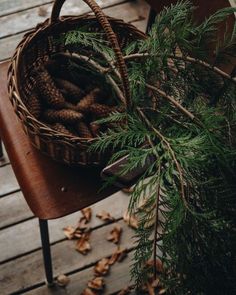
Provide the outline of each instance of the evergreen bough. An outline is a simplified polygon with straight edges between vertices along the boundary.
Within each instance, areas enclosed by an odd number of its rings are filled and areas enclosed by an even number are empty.
[[[139,225],[135,235],[136,245],[131,273],[137,289],[149,280],[159,276],[167,294],[236,294],[236,288],[236,156],[236,105],[235,92],[236,88],[235,69],[228,75],[218,67],[222,62],[227,63],[229,58],[236,57],[236,24],[231,32],[226,32],[222,41],[217,40],[218,25],[236,10],[232,8],[225,8],[215,13],[200,24],[194,22],[192,15],[195,8],[189,1],[180,1],[176,4],[165,8],[157,17],[146,39],[133,42],[123,50],[129,73],[129,78],[133,102],[133,108],[124,113],[114,113],[98,122],[112,122],[116,126],[100,136],[90,149],[99,151],[114,150],[111,163],[125,155],[129,155],[127,164],[121,169],[123,174],[143,165],[150,156],[156,160],[149,166],[134,187],[129,206],[130,213],[138,215]],[[83,28],[69,33],[65,36],[67,45],[76,45],[79,49],[89,47],[96,51],[94,60],[103,67],[107,67],[114,80],[119,82],[119,75],[115,69],[114,57],[100,33],[89,33]],[[214,59],[209,55],[209,44],[216,44]],[[162,261],[163,271],[159,274],[156,265],[156,261]],[[125,125],[117,124],[125,121]],[[154,262],[148,264],[149,259]]]

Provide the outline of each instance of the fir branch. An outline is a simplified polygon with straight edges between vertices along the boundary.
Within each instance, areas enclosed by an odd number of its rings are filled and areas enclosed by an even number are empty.
[[[183,202],[185,207],[189,210],[191,211],[186,200],[185,195],[184,184],[184,180],[182,170],[180,165],[170,144],[167,140],[151,123],[140,108],[137,108],[137,110],[140,115],[145,122],[149,128],[151,128],[161,141],[163,141],[169,151],[174,162],[178,171],[180,179],[180,187],[182,199]]]
[[[100,32],[93,32],[89,31],[89,27],[85,26],[84,27],[73,30],[66,33],[64,37],[64,42],[66,46],[70,45],[74,45],[79,46],[83,45],[87,47],[91,47],[94,51],[99,53],[108,60],[113,59],[114,59],[114,54],[113,50],[109,47],[109,42],[104,38],[105,34],[106,33]]]
[[[159,212],[160,194],[160,181],[161,165],[159,165],[158,169],[158,173],[157,171],[159,178],[158,176],[157,187],[157,194],[155,206],[155,218],[154,235],[154,248],[153,252],[154,260],[154,278],[156,281],[157,277],[157,238],[158,232],[159,216]]]
[[[167,58],[180,60],[191,63],[200,65],[220,75],[224,78],[229,80],[234,83],[236,83],[236,78],[226,73],[217,67],[215,66],[213,66],[206,62],[202,60],[198,59],[188,56],[172,55],[168,55]],[[134,53],[134,54],[126,56],[124,56],[124,59],[127,61],[139,58],[145,58],[150,57],[152,56],[148,53]],[[154,57],[158,57],[159,55],[158,53],[153,55]]]
[[[117,96],[120,100],[122,102],[126,105],[126,101],[122,92],[117,84],[113,78],[108,74],[110,70],[109,69],[102,66],[93,60],[89,57],[74,53],[60,53],[59,55],[70,58],[75,61],[78,60],[78,61],[82,61],[88,64],[94,68],[102,75],[106,75],[107,78],[109,83],[111,84]]]
[[[160,89],[149,84],[145,83],[145,85],[147,88],[152,90],[156,92],[173,104],[177,109],[181,111],[181,112],[192,120],[197,120],[194,115],[185,108],[172,97],[168,95],[163,91]]]

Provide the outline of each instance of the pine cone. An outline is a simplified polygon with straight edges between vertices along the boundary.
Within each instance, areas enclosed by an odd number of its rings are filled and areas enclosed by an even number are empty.
[[[92,113],[94,115],[99,118],[101,118],[105,117],[109,115],[113,112],[117,111],[117,108],[113,106],[109,106],[101,104],[95,103],[93,104],[88,107],[88,111]]]
[[[95,123],[96,122],[91,122],[90,125],[90,129],[94,137],[97,137],[99,134],[100,128],[99,124]]]
[[[44,117],[47,122],[52,123],[57,123],[59,122],[71,124],[75,123],[79,121],[83,118],[83,115],[80,113],[73,110],[63,109],[59,110],[49,109],[44,112]]]
[[[39,93],[42,97],[47,103],[48,105],[57,109],[60,109],[64,107],[65,99],[60,91],[56,86],[56,85],[48,72],[45,68],[46,67],[41,66],[36,73],[36,78],[38,90]]]
[[[27,103],[27,106],[31,114],[37,119],[39,119],[39,118],[41,114],[42,109],[42,105],[40,100],[37,94],[35,93],[33,93],[31,97],[29,99]]]
[[[78,109],[78,107],[72,103],[68,102],[65,102],[64,105],[64,109],[67,109],[77,111]]]
[[[61,133],[63,133],[67,135],[76,136],[62,124],[60,123],[56,123],[50,126],[52,127],[52,128],[57,131]]]
[[[93,136],[91,132],[85,122],[81,121],[77,123],[76,122],[75,128],[78,133],[80,137],[85,138],[93,138]]]
[[[78,103],[79,99],[84,96],[84,91],[78,87],[78,86],[67,80],[59,79],[54,79],[56,83],[56,84],[60,89],[63,94],[68,100],[69,101],[73,103]]]
[[[78,110],[84,112],[82,111],[87,111],[90,105],[94,103],[95,102],[97,97],[100,92],[100,89],[98,88],[96,88],[91,91],[84,97],[81,100],[77,105],[77,108]]]

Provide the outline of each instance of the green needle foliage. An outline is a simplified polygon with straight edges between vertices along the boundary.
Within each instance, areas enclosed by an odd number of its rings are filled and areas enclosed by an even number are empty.
[[[234,12],[234,8],[225,8],[215,13],[200,24],[195,23],[192,16],[194,9],[190,1],[181,1],[166,8],[159,14],[146,39],[129,44],[123,51],[127,64],[134,108],[126,113],[114,113],[98,123],[111,122],[116,126],[100,136],[90,150],[113,151],[111,163],[125,155],[129,155],[128,162],[122,169],[121,175],[144,166],[148,159],[153,159],[143,175],[135,185],[130,201],[129,210],[138,217],[139,225],[135,235],[136,245],[131,273],[137,289],[158,276],[160,280],[160,288],[165,288],[167,294],[183,295],[188,294],[236,294],[236,288],[236,123],[236,89],[235,70],[229,76],[217,68],[222,61],[227,62],[228,58],[236,54],[235,47],[236,43],[235,26],[232,32],[227,31],[222,41],[217,40],[218,25]],[[214,42],[217,55],[213,58],[209,55],[208,44]],[[107,48],[105,43],[94,46],[92,39],[86,45],[95,48]],[[159,260],[162,264],[161,272],[155,265]]]

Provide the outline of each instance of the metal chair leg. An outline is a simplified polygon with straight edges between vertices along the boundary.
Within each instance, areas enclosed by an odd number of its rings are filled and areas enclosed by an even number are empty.
[[[3,150],[1,138],[0,139],[0,158],[4,157],[3,156]]]
[[[48,221],[46,220],[39,219],[40,232],[42,245],[42,249],[44,262],[45,271],[47,283],[49,287],[53,286],[53,276],[52,263],[50,246],[49,235],[48,225]]]
[[[146,33],[148,33],[151,27],[155,20],[157,14],[155,10],[151,8],[150,9],[148,20],[146,31]]]

